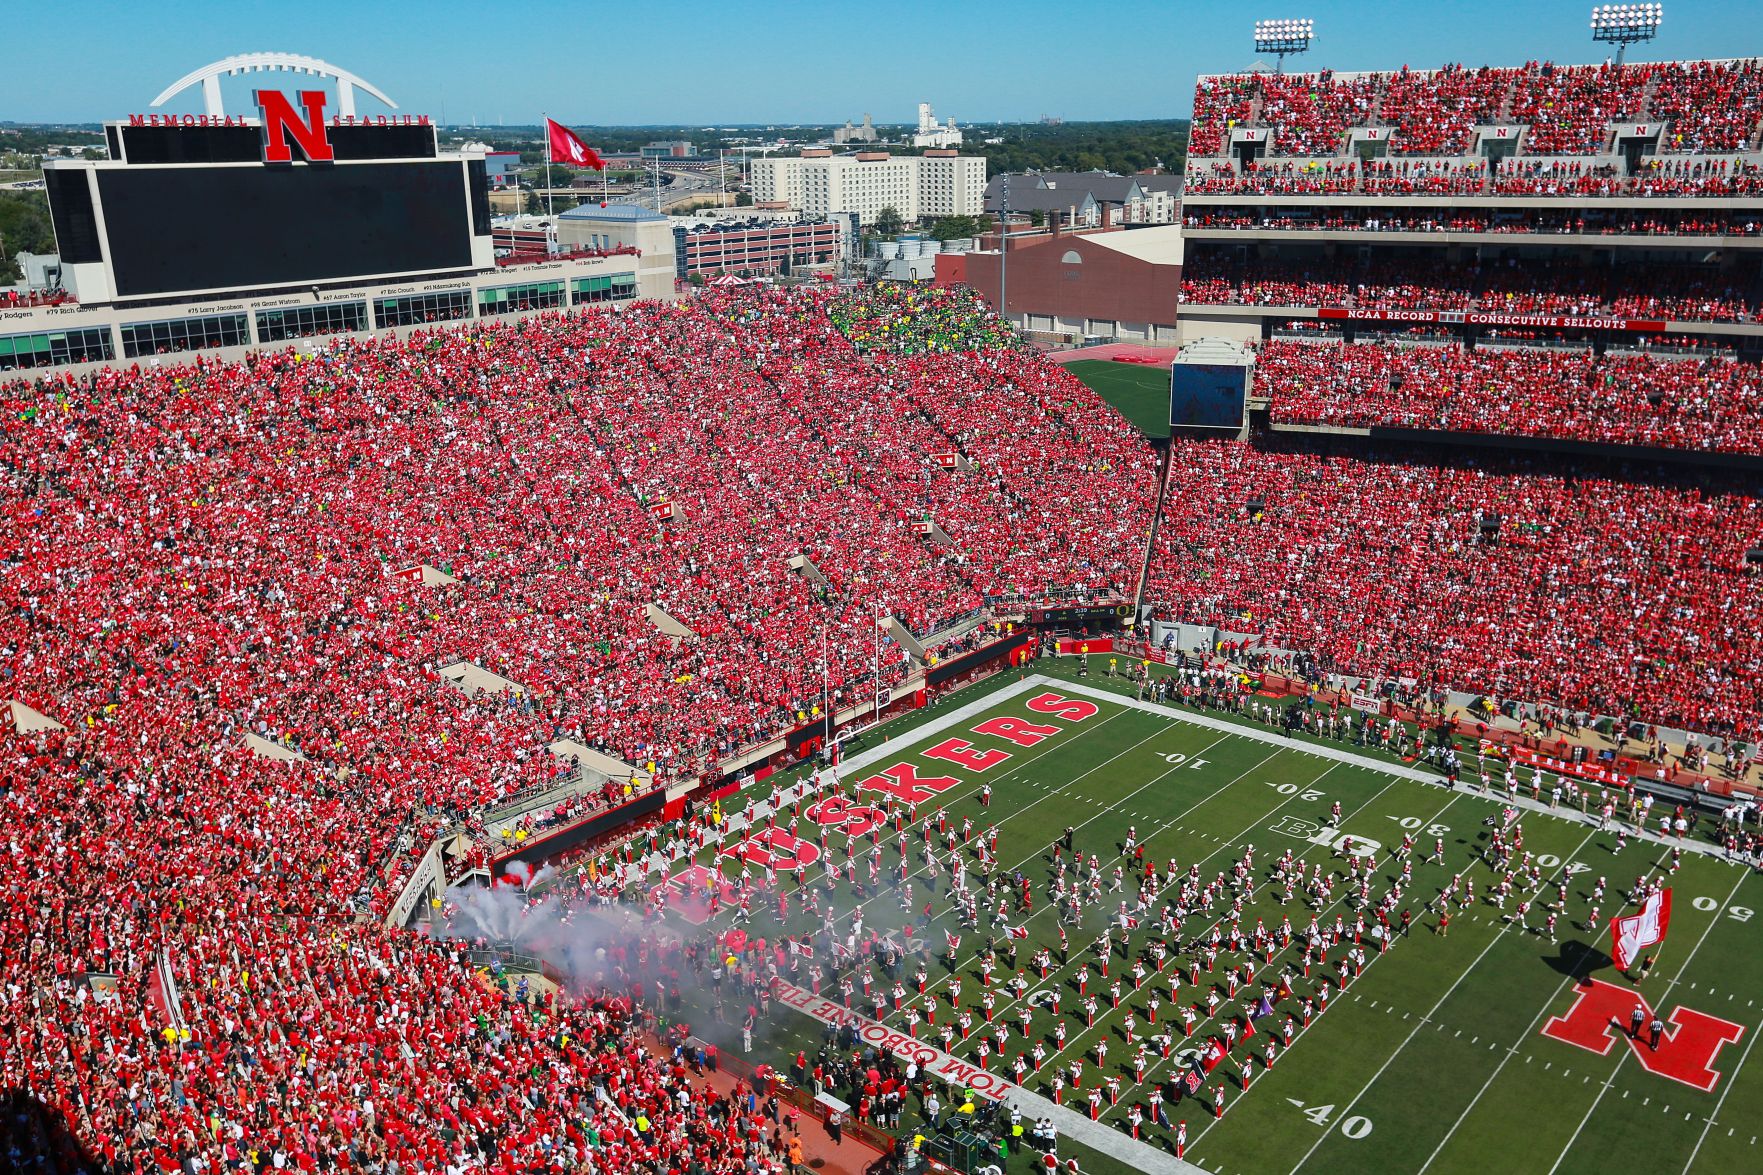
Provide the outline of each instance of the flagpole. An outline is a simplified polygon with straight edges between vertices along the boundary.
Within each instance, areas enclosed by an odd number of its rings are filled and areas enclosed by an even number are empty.
[[[546,203],[547,219],[552,219],[552,148],[548,112],[543,115],[545,122],[544,128],[546,143]],[[553,233],[556,227],[552,224]]]

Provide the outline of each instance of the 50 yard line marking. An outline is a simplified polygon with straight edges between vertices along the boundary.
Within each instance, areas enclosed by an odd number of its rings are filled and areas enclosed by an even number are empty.
[[[1512,923],[1504,923],[1476,958],[1458,977],[1419,1021],[1397,1049],[1392,1053],[1342,1111],[1341,1120],[1345,1120],[1393,1062],[1406,1048],[1492,948],[1503,939]],[[1334,1133],[1326,1130],[1292,1169],[1292,1175],[1296,1174]],[[1575,858],[1598,831],[1593,827],[1572,852],[1563,856],[1563,864]]]
[[[1424,1175],[1447,1145],[1514,1055],[1518,1047],[1530,1039],[1535,1032],[1538,1022],[1547,1015],[1564,988],[1578,977],[1577,965],[1552,992],[1539,1011],[1529,1022],[1519,1039],[1504,1055],[1499,1063],[1429,1156],[1416,1175]],[[1657,871],[1666,859],[1662,856],[1648,871],[1649,876]],[[1595,953],[1595,948],[1588,943],[1582,961]]]
[[[1748,875],[1748,871],[1741,871],[1740,877],[1721,906],[1711,912],[1708,924],[1678,971],[1659,999],[1658,1006],[1664,1007],[1673,991],[1688,971],[1691,962],[1715,925],[1720,924],[1719,911],[1731,902]],[[1634,1050],[1625,1047],[1606,1081],[1567,1143],[1550,1168],[1550,1175],[1558,1168],[1581,1134],[1595,1111],[1611,1087],[1611,1082]],[[1730,1081],[1738,1076],[1735,1070]]]

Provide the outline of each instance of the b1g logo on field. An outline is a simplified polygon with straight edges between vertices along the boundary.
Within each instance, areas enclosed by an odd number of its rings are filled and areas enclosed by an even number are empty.
[[[1575,1002],[1565,1015],[1550,1019],[1541,1030],[1543,1034],[1601,1055],[1607,1055],[1616,1037],[1624,1039],[1646,1070],[1705,1092],[1712,1091],[1723,1075],[1712,1067],[1722,1046],[1739,1042],[1745,1031],[1744,1026],[1679,1005],[1667,1019],[1670,1029],[1662,1035],[1656,1049],[1651,1047],[1649,1029],[1656,1013],[1634,990],[1589,978],[1580,984]],[[1644,1013],[1639,1037],[1631,1037],[1628,1030],[1637,1005]]]

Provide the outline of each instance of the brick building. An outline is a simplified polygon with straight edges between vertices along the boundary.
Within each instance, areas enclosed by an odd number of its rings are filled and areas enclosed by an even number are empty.
[[[1174,344],[1181,284],[1182,229],[1174,225],[1124,230],[1111,224],[1108,209],[1102,209],[1102,225],[1093,230],[1069,231],[1060,212],[1049,212],[1045,229],[1029,229],[1014,221],[1008,240],[1006,316],[1021,330],[1072,339],[1089,336]],[[935,282],[939,285],[966,285],[999,307],[1001,261],[998,234],[981,238],[979,251],[937,257]]]

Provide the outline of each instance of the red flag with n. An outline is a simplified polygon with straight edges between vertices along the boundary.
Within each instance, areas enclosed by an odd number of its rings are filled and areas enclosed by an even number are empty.
[[[154,958],[147,985],[147,991],[150,1005],[158,1015],[161,1029],[168,1028],[178,1032],[183,1029],[185,1023],[181,1008],[181,1001],[168,954],[162,950]]]
[[[547,118],[548,143],[551,161],[603,171],[606,167],[603,158],[573,131],[551,119]]]
[[[947,931],[945,932],[948,949],[952,953],[959,949],[960,940],[959,936]]]
[[[1643,951],[1663,941],[1667,933],[1671,907],[1671,888],[1666,888],[1646,899],[1638,913],[1627,917],[1613,917],[1609,923],[1612,936],[1612,957],[1618,969],[1626,971]]]
[[[1027,939],[1029,935],[1025,925],[1021,926],[1009,927],[1007,931],[1009,937],[1017,939]]]

